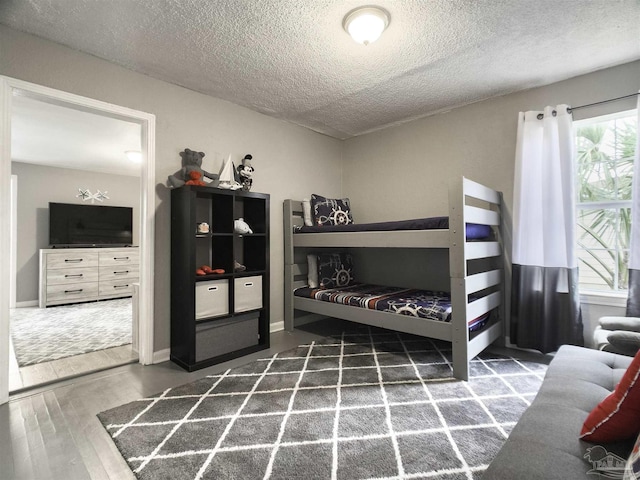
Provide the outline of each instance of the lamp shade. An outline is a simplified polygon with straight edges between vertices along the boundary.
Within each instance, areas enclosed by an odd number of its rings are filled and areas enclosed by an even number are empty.
[[[367,45],[376,41],[387,27],[390,21],[390,17],[388,12],[380,7],[374,6],[366,6],[357,8],[349,12],[345,17],[343,21],[343,27],[351,36],[355,41],[363,45]]]

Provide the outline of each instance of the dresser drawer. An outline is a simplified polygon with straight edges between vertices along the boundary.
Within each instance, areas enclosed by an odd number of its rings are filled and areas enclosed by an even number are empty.
[[[135,265],[139,265],[139,252],[135,250],[120,252],[99,252],[99,258],[100,266],[107,266],[130,265],[134,264]]]
[[[123,265],[101,266],[99,269],[100,281],[116,281],[124,279],[129,279],[133,281],[137,281],[139,277],[139,264],[134,265],[130,264],[128,265]]]
[[[50,253],[46,255],[46,263],[47,269],[66,268],[89,267],[98,267],[98,262],[99,256],[97,252],[83,252],[67,253],[63,252],[59,253]]]
[[[47,285],[51,286],[54,285],[64,285],[76,283],[91,282],[97,282],[99,277],[98,274],[98,269],[94,267],[78,267],[74,268],[60,268],[47,270]]]
[[[196,320],[229,314],[229,285],[228,280],[222,279],[209,281],[197,282],[195,290],[195,316]]]
[[[46,294],[47,305],[78,302],[95,300],[97,299],[99,290],[97,281],[90,283],[79,283],[64,285],[47,285]]]
[[[100,281],[99,286],[99,292],[100,298],[112,297],[127,296],[133,296],[133,284],[137,281],[128,279],[119,280],[105,281]]]
[[[253,276],[249,277],[234,278],[234,312],[242,312],[250,310],[262,308],[262,276]]]

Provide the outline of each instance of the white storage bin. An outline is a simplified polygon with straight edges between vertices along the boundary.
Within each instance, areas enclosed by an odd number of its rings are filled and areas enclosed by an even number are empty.
[[[240,312],[262,308],[262,276],[253,276],[249,277],[234,278],[234,312]]]
[[[229,314],[229,290],[228,279],[217,280],[198,282],[196,283],[195,302],[195,316],[196,320]]]

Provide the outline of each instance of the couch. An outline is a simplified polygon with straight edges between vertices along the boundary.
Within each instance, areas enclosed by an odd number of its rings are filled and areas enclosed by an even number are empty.
[[[483,480],[533,479],[546,480],[559,480],[601,478],[587,473],[594,468],[588,449],[595,445],[579,439],[580,430],[589,413],[606,397],[612,392],[633,359],[632,357],[579,347],[565,345],[560,348],[551,362],[539,392],[529,408],[524,413],[499,452],[482,477]],[[629,441],[603,444],[605,451],[627,460],[635,439]]]
[[[634,356],[640,348],[640,318],[634,317],[605,316],[599,319],[599,324],[594,332],[594,343],[597,349],[609,352],[632,356]]]

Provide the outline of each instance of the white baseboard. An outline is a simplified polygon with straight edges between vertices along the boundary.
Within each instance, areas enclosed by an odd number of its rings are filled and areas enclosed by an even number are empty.
[[[153,353],[153,358],[152,363],[155,364],[165,362],[170,360],[170,349],[168,348]]]
[[[18,308],[37,307],[39,305],[39,301],[38,300],[34,300],[30,301],[16,302],[16,308]]]
[[[278,321],[280,322],[275,322],[270,324],[270,333],[272,333],[284,330],[284,321]]]
[[[165,349],[158,351],[154,352],[153,357],[153,364],[161,363],[170,360],[170,349]],[[296,318],[296,325],[301,325],[314,322],[326,317],[321,315],[313,314],[309,314]],[[270,324],[270,333],[272,333],[284,330],[284,321],[278,321]]]

